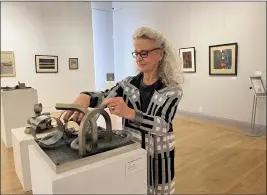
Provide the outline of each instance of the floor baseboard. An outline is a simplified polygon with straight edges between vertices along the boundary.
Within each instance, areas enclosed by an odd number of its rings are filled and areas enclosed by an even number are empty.
[[[251,124],[247,122],[240,121],[229,119],[212,116],[199,113],[195,113],[182,110],[178,110],[177,115],[178,116],[193,118],[198,120],[205,121],[222,125],[230,127],[242,129],[242,130],[246,131],[251,129]],[[255,130],[260,131],[264,134],[266,135],[266,125],[255,124]]]

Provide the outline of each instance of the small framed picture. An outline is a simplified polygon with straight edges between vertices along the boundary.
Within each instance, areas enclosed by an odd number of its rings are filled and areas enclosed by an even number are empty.
[[[78,58],[69,58],[69,69],[72,70],[78,69]]]
[[[1,51],[1,77],[15,77],[16,75],[15,67],[15,63],[14,52],[12,51]]]
[[[196,62],[195,47],[190,47],[186,48],[180,48],[179,50],[179,54],[182,61],[183,67],[183,72],[188,73],[195,73],[196,71]]]
[[[114,75],[114,73],[107,73],[106,76],[106,81],[114,81],[115,80]]]
[[[256,96],[266,96],[266,91],[263,85],[263,84],[262,80],[260,76],[251,76],[250,79],[251,84],[254,92]]]
[[[36,73],[58,73],[58,56],[48,55],[35,55],[35,63]]]
[[[238,44],[236,43],[229,43],[227,44],[215,45],[209,46],[209,75],[223,75],[230,76],[237,75],[237,68],[238,48]]]

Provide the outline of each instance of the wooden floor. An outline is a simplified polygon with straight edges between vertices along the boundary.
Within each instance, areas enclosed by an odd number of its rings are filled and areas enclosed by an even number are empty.
[[[176,140],[176,194],[266,194],[266,137],[255,138],[242,135],[238,129],[232,129],[203,122],[184,118],[177,118],[174,122]],[[15,172],[12,149],[7,150],[2,143],[1,152],[1,193],[6,194],[26,194],[22,189],[21,185]]]

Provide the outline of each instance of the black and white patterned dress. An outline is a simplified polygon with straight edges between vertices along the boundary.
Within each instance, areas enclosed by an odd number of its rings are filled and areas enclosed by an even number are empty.
[[[90,107],[95,107],[101,104],[102,100],[110,94],[110,92],[115,92],[117,97],[122,97],[128,106],[136,111],[136,116],[134,120],[130,120],[123,118],[122,128],[133,133],[134,137],[140,142],[143,148],[147,150],[148,156],[148,179],[147,194],[172,194],[175,192],[174,163],[175,165],[175,140],[172,122],[176,112],[179,103],[183,95],[181,87],[165,87],[161,81],[157,81],[153,86],[149,86],[149,91],[146,90],[142,84],[142,78],[143,74],[139,73],[138,75],[129,77],[117,83],[116,86],[108,90],[97,92],[81,92],[91,95],[91,102]]]

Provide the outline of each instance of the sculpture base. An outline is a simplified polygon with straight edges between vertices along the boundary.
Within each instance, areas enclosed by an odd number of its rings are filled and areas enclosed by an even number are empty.
[[[42,149],[47,156],[51,159],[54,164],[58,166],[66,163],[78,160],[82,158],[78,155],[78,151],[71,148],[70,145],[64,145],[57,149]],[[115,149],[117,148],[113,148],[114,149],[108,149],[100,151],[98,151],[94,154],[89,154],[85,157],[88,157],[102,153],[108,151]],[[121,147],[123,147],[134,143],[136,142],[131,141],[130,142],[120,146]],[[118,148],[120,147],[116,147]],[[84,156],[83,158],[85,158]]]
[[[76,160],[78,167],[60,174],[56,174],[49,164],[45,161],[44,157],[36,147],[37,146],[29,146],[30,165],[31,169],[32,190],[32,194],[147,194],[147,151],[141,148],[135,149],[131,149],[133,145],[130,145],[131,147],[127,146],[128,150],[123,153],[117,152],[117,155],[113,154],[115,150],[120,150],[125,147],[102,153],[98,156],[112,152],[109,158],[97,161],[84,166],[80,166],[80,162]],[[95,155],[90,157],[86,157],[88,162],[89,161],[98,155]]]
[[[77,150],[72,149],[69,144],[63,144],[60,147],[52,149],[48,149],[42,148],[35,142],[36,147],[42,155],[43,155],[47,162],[51,167],[57,174],[88,164],[101,160],[103,160],[111,157],[115,155],[121,154],[133,149],[140,148],[140,145],[133,141],[130,141],[117,147],[115,147],[110,149],[100,150],[93,154],[89,154],[85,157],[80,157],[78,153],[80,152]],[[112,135],[112,141],[114,142],[119,141],[119,140],[118,136],[114,135]],[[102,139],[99,139],[99,144],[104,142],[106,140]]]

